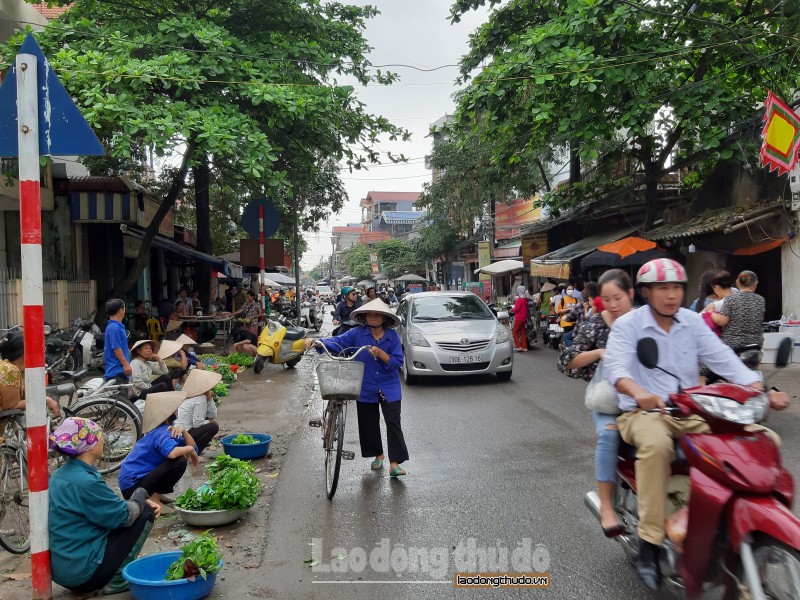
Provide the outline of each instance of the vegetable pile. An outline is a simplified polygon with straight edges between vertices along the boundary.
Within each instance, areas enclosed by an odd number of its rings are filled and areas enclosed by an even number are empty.
[[[228,355],[224,360],[228,365],[235,364],[241,367],[251,367],[254,363],[254,357],[246,353],[240,352],[236,352]]]
[[[243,444],[254,444],[259,442],[253,436],[244,434],[240,434],[231,440],[231,443],[236,445]]]
[[[217,539],[207,530],[195,539],[183,546],[181,556],[168,567],[165,577],[168,581],[186,578],[192,580],[199,574],[205,580],[208,574],[218,571],[222,556],[217,544]]]
[[[261,482],[254,474],[256,468],[244,461],[222,454],[206,467],[211,475],[208,483],[196,491],[190,488],[175,500],[175,505],[181,509],[199,511],[248,509],[255,503],[261,490]]]

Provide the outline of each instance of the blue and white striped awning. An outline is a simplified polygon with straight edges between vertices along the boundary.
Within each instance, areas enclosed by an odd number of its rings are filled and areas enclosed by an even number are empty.
[[[126,222],[135,221],[138,213],[136,202],[136,198],[127,193],[103,192],[72,192],[70,196],[71,221],[76,222]]]

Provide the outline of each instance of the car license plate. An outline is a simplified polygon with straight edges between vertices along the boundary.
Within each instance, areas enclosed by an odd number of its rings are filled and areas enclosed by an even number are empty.
[[[483,358],[482,354],[477,354],[471,355],[450,356],[450,363],[453,364],[457,363],[459,364],[472,363],[476,363],[483,362]]]
[[[560,326],[556,324],[553,324],[549,325],[549,330],[558,333],[563,332],[563,328]]]

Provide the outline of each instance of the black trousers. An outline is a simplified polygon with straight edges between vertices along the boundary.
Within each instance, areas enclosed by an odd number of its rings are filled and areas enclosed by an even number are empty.
[[[102,588],[109,582],[133,548],[142,533],[147,522],[153,522],[155,518],[152,507],[145,505],[144,509],[130,527],[124,527],[110,531],[106,542],[106,546],[102,561],[90,578],[81,585],[71,588],[73,592],[88,593]]]
[[[145,488],[149,496],[155,493],[165,494],[173,491],[175,485],[182,477],[187,467],[187,459],[183,456],[173,459],[167,459],[142,479],[133,486],[121,491],[123,498],[129,499],[137,487]]]
[[[147,395],[151,393],[157,393],[169,391],[174,391],[174,387],[172,381],[171,375],[162,375],[151,382],[152,386],[139,393],[138,398],[141,399],[146,399]]]
[[[219,424],[216,422],[210,422],[194,428],[188,429],[188,433],[194,440],[197,446],[199,455],[207,447],[219,430]]]
[[[390,462],[401,463],[408,460],[409,456],[401,426],[401,401],[372,403],[356,401],[358,425],[362,457],[372,457],[384,454],[380,429],[380,411],[382,411],[387,430],[388,456]]]

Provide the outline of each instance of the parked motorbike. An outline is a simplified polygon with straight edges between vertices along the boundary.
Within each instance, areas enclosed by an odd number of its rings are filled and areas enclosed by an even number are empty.
[[[62,371],[67,372],[71,372],[79,365],[77,346],[77,342],[75,338],[75,334],[68,331],[60,330],[53,331],[49,325],[45,324],[44,328],[45,336],[45,362],[48,379],[51,383],[55,383],[60,380]]]
[[[564,330],[561,326],[559,317],[556,315],[551,315],[547,317],[548,344],[554,349],[559,350],[560,345]]]
[[[286,319],[279,317],[275,319],[269,319],[266,326],[259,336],[257,354],[253,367],[254,373],[259,374],[267,362],[274,364],[285,364],[287,368],[292,368],[300,361],[305,350],[305,343],[306,329],[295,327],[288,323]]]
[[[75,343],[75,350],[77,366],[84,369],[99,370],[103,371],[104,367],[102,336],[100,328],[92,320],[93,314],[87,319],[81,320],[76,322],[77,328],[73,338]],[[98,345],[98,339],[102,340]]]
[[[667,535],[661,549],[662,587],[691,599],[699,597],[707,586],[725,585],[727,598],[800,598],[800,520],[792,512],[794,485],[792,476],[781,464],[780,450],[765,432],[748,432],[745,426],[764,421],[769,409],[769,400],[766,394],[754,388],[725,382],[680,390],[669,397],[671,414],[678,418],[698,415],[708,422],[710,433],[683,434],[678,440],[669,489],[666,531]],[[615,538],[632,561],[636,559],[639,549],[635,448],[622,443],[618,459],[618,479],[615,509],[627,531]],[[636,355],[646,368],[658,368],[658,349],[654,340],[647,337],[639,342]],[[791,341],[786,338],[778,350],[777,367],[786,366],[792,349]],[[587,508],[600,520],[599,499],[596,492],[589,492],[584,499]]]

